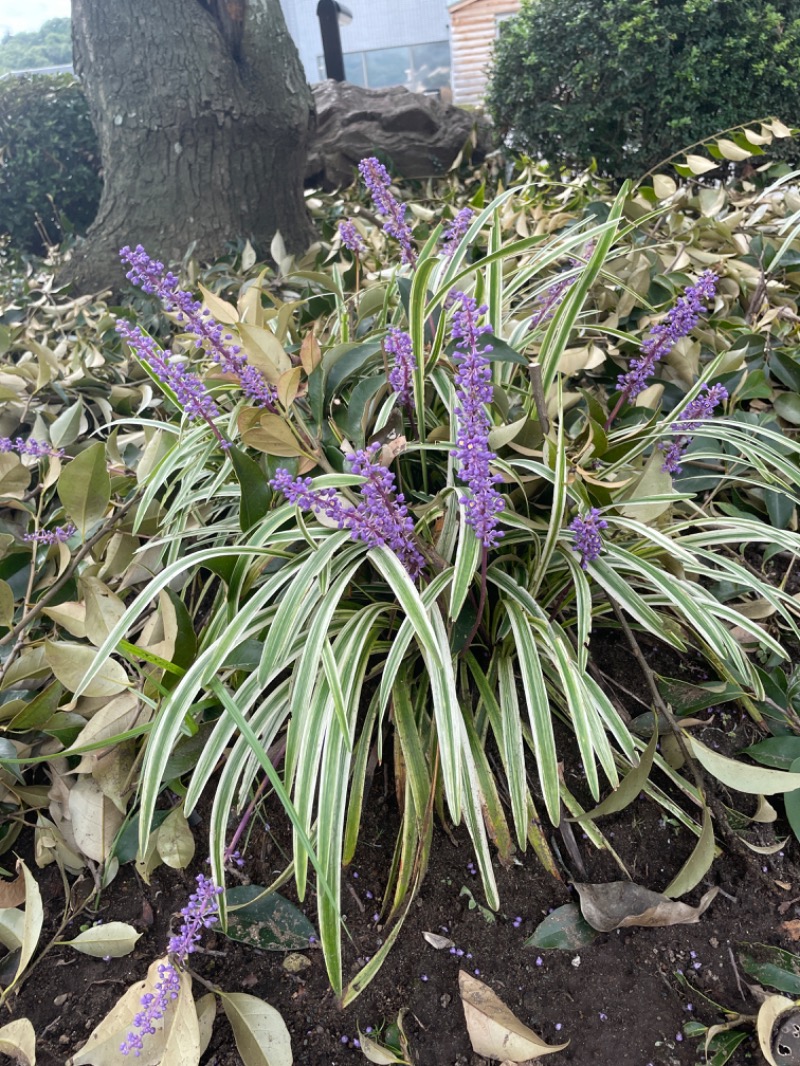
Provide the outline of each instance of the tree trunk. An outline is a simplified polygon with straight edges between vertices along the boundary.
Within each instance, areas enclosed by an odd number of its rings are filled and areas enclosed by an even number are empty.
[[[83,292],[121,284],[117,253],[121,245],[142,243],[150,254],[168,261],[181,259],[190,247],[199,259],[212,259],[237,237],[249,237],[263,252],[278,228],[289,251],[304,251],[314,235],[304,206],[303,183],[312,100],[296,50],[286,28],[278,0],[72,0],[72,15],[76,71],[85,89],[100,145],[105,184],[96,220],[66,266],[65,276]]]

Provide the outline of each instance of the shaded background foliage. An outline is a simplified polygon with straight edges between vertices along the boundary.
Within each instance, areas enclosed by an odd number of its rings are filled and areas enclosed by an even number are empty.
[[[687,145],[735,125],[774,114],[791,123],[800,119],[800,3],[796,0],[770,0],[764,4],[746,0],[580,0],[566,5],[557,0],[526,0],[519,16],[505,24],[498,40],[488,105],[499,128],[512,132],[513,147],[569,167],[584,167],[595,159],[601,171],[616,178],[635,177]],[[782,147],[783,155],[797,160],[797,148]]]
[[[77,80],[69,74],[48,76],[14,77],[0,81],[0,234],[7,233],[18,248],[38,254],[43,252],[47,244],[59,243],[72,229],[82,233],[94,219],[101,190],[97,139],[90,120],[86,98]]]
[[[71,18],[48,19],[38,30],[5,35],[0,42],[0,74],[10,71],[69,64],[72,60]]]

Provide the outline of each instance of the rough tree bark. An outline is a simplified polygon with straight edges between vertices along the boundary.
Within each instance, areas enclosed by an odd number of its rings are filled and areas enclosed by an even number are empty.
[[[64,276],[83,292],[118,285],[122,279],[116,255],[121,245],[142,243],[150,253],[166,260],[180,259],[193,242],[195,255],[206,260],[222,252],[226,242],[245,235],[264,250],[278,228],[289,250],[304,251],[313,235],[303,200],[303,180],[313,102],[294,44],[289,36],[278,0],[72,0],[72,16],[76,72],[82,80],[99,140],[104,174],[104,188],[96,220],[66,266]]]

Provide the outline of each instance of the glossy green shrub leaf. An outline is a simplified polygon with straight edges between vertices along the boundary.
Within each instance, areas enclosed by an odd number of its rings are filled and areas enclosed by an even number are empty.
[[[296,907],[276,892],[269,892],[260,885],[236,886],[226,892],[227,922],[226,934],[229,938],[263,950],[282,951],[291,951],[308,948],[315,935],[314,927]]]

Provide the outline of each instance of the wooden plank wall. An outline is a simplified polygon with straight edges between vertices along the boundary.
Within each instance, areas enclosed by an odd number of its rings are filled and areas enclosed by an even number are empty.
[[[487,70],[497,32],[497,16],[518,13],[521,0],[463,0],[451,9],[452,80],[454,104],[479,104],[483,99],[487,78]]]

